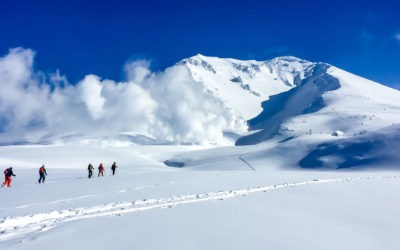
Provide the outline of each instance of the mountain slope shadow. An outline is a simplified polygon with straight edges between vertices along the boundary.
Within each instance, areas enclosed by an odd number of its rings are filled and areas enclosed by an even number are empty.
[[[397,151],[400,146],[400,125],[395,125],[384,129],[378,133],[372,133],[361,136],[348,138],[328,143],[324,143],[317,146],[302,159],[299,161],[299,165],[304,168],[332,168],[337,169],[363,166],[365,167],[374,164],[375,166],[382,165],[386,165],[385,162],[399,162],[400,157]]]
[[[311,76],[303,80],[300,85],[286,92],[276,95],[270,97],[270,99],[262,103],[263,111],[256,117],[248,121],[249,129],[252,130],[261,130],[253,134],[239,138],[236,142],[236,145],[249,145],[256,144],[269,139],[278,134],[281,124],[291,118],[299,115],[317,112],[325,106],[323,95],[326,92],[335,90],[341,87],[338,79],[328,74],[327,69],[331,66],[327,64],[321,63],[314,66]]]
[[[299,161],[299,165],[304,168],[335,168],[337,169],[353,167],[361,165],[367,165],[379,162],[379,157],[373,156],[372,152],[382,146],[382,143],[378,141],[368,141],[366,142],[359,142],[351,143],[347,145],[341,145],[336,143],[330,144],[320,144],[311,152],[305,157]]]

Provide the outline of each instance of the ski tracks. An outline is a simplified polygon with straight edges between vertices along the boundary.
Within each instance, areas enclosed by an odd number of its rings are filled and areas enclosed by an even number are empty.
[[[222,200],[246,195],[254,193],[271,191],[285,188],[298,187],[309,185],[325,184],[376,179],[391,179],[400,178],[397,176],[384,176],[382,177],[366,177],[362,178],[358,177],[338,179],[327,179],[321,180],[317,179],[306,181],[287,183],[243,189],[234,190],[218,191],[209,192],[197,194],[193,194],[173,196],[167,198],[153,199],[146,199],[127,202],[121,202],[104,204],[90,207],[83,207],[59,210],[23,216],[7,217],[0,219],[0,241],[25,236],[23,235],[46,231],[64,223],[72,221],[99,217],[112,216],[118,216],[129,213],[140,212],[153,209],[165,208],[169,208],[180,205],[216,200]]]

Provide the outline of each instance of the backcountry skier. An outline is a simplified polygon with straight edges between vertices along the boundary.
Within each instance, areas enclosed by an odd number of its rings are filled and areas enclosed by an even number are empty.
[[[111,167],[112,173],[112,175],[115,175],[116,168],[118,167],[116,163],[117,162],[114,162]]]
[[[98,176],[99,177],[101,176],[99,175],[104,176],[104,167],[102,163],[101,162],[98,168],[99,171]]]
[[[13,172],[12,167],[9,168],[4,171],[5,177],[5,181],[2,183],[2,187],[8,186],[6,187],[11,187],[11,182],[12,180],[11,176],[16,176]]]
[[[88,170],[89,174],[88,172],[88,178],[91,178],[92,176],[94,167],[93,166],[90,162],[88,166]]]
[[[43,183],[45,182],[45,177],[47,174],[47,172],[45,168],[45,167],[44,163],[39,169],[39,173],[40,177],[38,181],[40,183],[38,184]]]

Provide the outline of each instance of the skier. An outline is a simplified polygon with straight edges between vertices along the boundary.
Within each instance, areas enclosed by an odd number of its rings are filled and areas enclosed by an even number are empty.
[[[2,183],[2,187],[5,187],[7,184],[7,187],[11,187],[11,180],[12,182],[11,176],[16,176],[13,172],[12,167],[9,168],[4,171],[5,176],[5,180],[3,184]]]
[[[99,175],[104,176],[104,167],[102,163],[101,162],[98,168],[99,171],[98,176],[99,177],[101,176]]]
[[[43,183],[45,182],[45,177],[47,174],[44,164],[39,168],[39,173],[40,177],[38,181],[40,183],[38,184]]]
[[[114,162],[111,167],[112,173],[112,175],[115,175],[115,171],[118,166],[117,166],[116,162]]]
[[[89,173],[88,178],[91,178],[92,176],[94,167],[93,166],[91,163],[89,163],[88,168]]]

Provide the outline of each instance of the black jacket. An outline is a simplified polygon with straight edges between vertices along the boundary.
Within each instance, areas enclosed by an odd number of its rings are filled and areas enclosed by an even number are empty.
[[[6,177],[13,176],[17,176],[12,172],[14,171],[10,168],[7,170]]]

